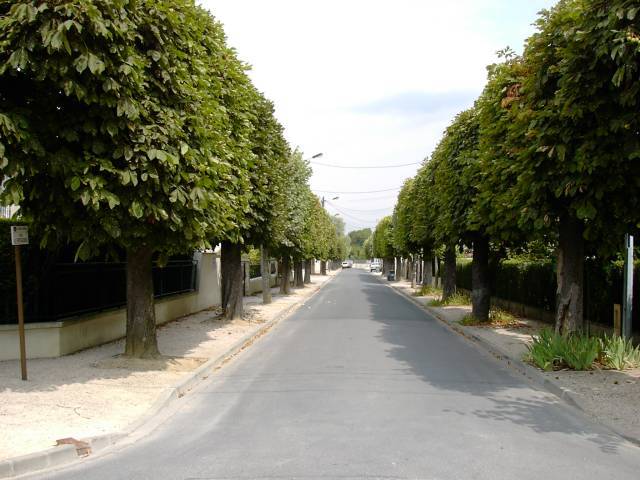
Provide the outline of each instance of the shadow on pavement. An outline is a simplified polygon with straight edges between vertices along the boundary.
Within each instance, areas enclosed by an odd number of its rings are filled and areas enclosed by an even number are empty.
[[[625,442],[622,438],[584,420],[578,415],[567,415],[566,407],[558,400],[551,398],[549,393],[532,388],[528,383],[514,375],[506,366],[491,359],[461,337],[453,333],[436,319],[406,299],[388,289],[385,280],[366,273],[360,273],[360,279],[371,309],[371,319],[382,324],[381,339],[390,345],[388,355],[403,364],[413,373],[437,390],[457,392],[487,399],[494,407],[467,411],[449,409],[444,411],[464,416],[472,415],[479,418],[525,426],[539,433],[558,433],[578,436],[596,444],[604,453],[617,454],[619,446]]]

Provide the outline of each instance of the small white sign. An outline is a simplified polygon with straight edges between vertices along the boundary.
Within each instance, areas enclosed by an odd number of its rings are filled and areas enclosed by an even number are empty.
[[[23,245],[29,245],[28,230],[28,226],[11,226],[11,235],[12,245],[16,246]]]

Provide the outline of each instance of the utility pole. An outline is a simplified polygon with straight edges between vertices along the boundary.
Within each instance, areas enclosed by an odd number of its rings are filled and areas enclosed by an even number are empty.
[[[625,255],[624,270],[623,274],[624,278],[623,289],[623,304],[622,327],[622,334],[624,338],[630,339],[632,335],[632,318],[633,296],[634,268],[634,239],[632,235],[627,234],[625,237]]]

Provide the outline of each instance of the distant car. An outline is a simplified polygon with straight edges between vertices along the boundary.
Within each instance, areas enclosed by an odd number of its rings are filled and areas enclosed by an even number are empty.
[[[382,268],[382,265],[378,262],[372,262],[370,265],[370,272],[381,272]]]
[[[352,266],[352,262],[346,260],[342,262],[342,268],[351,268]]]

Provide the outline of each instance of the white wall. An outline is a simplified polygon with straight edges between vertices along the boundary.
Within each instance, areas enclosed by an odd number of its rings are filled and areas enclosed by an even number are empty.
[[[65,319],[57,322],[31,323],[25,325],[27,358],[57,357],[102,344],[124,337],[126,330],[126,308],[122,308]],[[198,261],[197,278],[196,282],[197,291],[168,297],[156,300],[155,304],[156,324],[162,324],[183,316],[220,304],[221,295],[220,284],[220,257],[213,253],[198,253],[195,257]],[[18,359],[19,353],[17,325],[0,325],[0,361]]]

